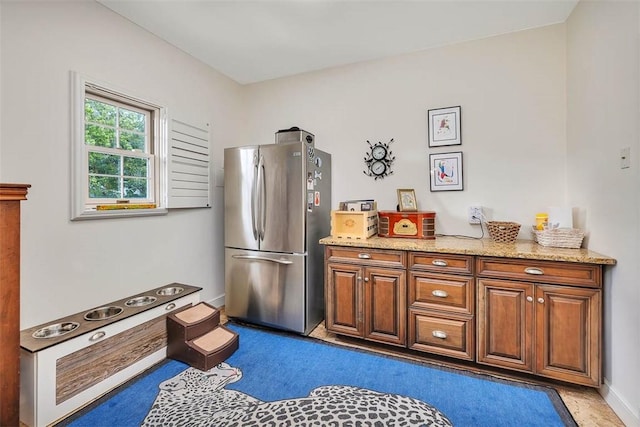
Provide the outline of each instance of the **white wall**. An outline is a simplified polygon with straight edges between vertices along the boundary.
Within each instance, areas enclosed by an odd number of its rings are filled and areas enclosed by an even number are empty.
[[[640,269],[638,260],[640,235],[640,179],[638,158],[640,154],[640,2],[605,2],[580,1],[567,22],[568,150],[568,200],[574,205],[583,207],[586,214],[582,221],[591,233],[589,247],[617,258],[618,264],[609,270],[605,280],[604,317],[604,372],[606,383],[602,390],[606,400],[629,426],[640,426],[640,310]],[[631,147],[631,168],[620,169],[619,151],[624,147]]]
[[[1,27],[1,105],[2,109],[0,175],[1,182],[31,183],[32,187],[22,208],[21,299],[21,327],[26,328],[175,281],[203,287],[202,298],[209,301],[224,294],[222,206],[222,188],[213,188],[213,209],[172,210],[167,216],[70,222],[70,70],[74,70],[166,105],[170,116],[211,123],[214,164],[222,166],[222,148],[237,138],[241,122],[241,87],[232,81],[95,2],[57,2],[2,2]]]
[[[341,200],[357,198],[376,198],[380,210],[395,210],[397,188],[415,188],[420,210],[436,210],[436,229],[437,233],[480,235],[480,227],[467,224],[467,206],[477,203],[485,207],[485,213],[490,219],[518,221],[522,224],[521,237],[530,238],[529,225],[533,224],[536,212],[564,202],[565,174],[565,25],[554,26],[465,43],[379,61],[363,63],[256,84],[247,87],[248,138],[259,141],[269,140],[275,130],[295,125],[316,134],[317,147],[333,154],[333,206]],[[428,153],[462,151],[464,167],[464,192],[429,192]],[[462,145],[427,149],[427,109],[462,106]],[[393,137],[395,142],[390,146],[396,158],[391,176],[375,181],[363,173],[367,140],[387,142]]]

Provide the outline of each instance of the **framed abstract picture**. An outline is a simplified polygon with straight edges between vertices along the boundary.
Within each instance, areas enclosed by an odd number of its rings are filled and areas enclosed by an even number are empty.
[[[461,145],[461,106],[436,109],[428,110],[428,139],[429,147],[434,147],[456,145]]]
[[[429,154],[430,174],[430,189],[432,192],[437,191],[450,191],[463,190],[463,175],[462,152],[451,152],[447,153]]]

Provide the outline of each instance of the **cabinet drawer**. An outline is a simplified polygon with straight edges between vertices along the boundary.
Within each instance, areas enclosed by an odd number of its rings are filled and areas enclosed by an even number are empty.
[[[563,262],[494,258],[485,258],[479,257],[476,266],[478,276],[498,278],[503,278],[543,283],[559,284],[600,288],[602,284],[602,271],[601,266],[597,265]]]
[[[409,321],[409,348],[414,350],[438,354],[468,360],[474,360],[474,327],[472,318],[463,316],[452,316],[417,310],[410,310]]]
[[[446,275],[431,273],[415,272],[411,271],[409,278],[409,305],[414,308],[431,309],[453,311],[468,314],[472,314],[474,305],[474,293],[473,278],[464,276]]]
[[[406,264],[406,256],[404,251],[370,249],[366,248],[350,248],[335,246],[327,246],[325,254],[327,262],[339,262],[356,263],[360,265],[372,265],[380,267],[405,268]]]
[[[416,270],[455,274],[473,274],[473,257],[471,256],[444,254],[425,253],[417,252],[411,252],[409,255],[409,269]]]

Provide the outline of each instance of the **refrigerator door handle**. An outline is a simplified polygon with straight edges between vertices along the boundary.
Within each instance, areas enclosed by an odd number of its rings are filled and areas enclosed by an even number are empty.
[[[256,241],[258,238],[257,215],[258,206],[257,205],[258,197],[257,199],[258,179],[258,172],[259,164],[258,155],[254,154],[253,160],[254,172],[252,183],[251,192],[251,219],[253,236]]]
[[[266,257],[250,255],[232,255],[232,258],[237,259],[245,259],[254,260],[267,261],[285,265],[289,265],[293,263],[292,261],[285,259],[275,259]]]
[[[259,221],[258,234],[261,241],[264,241],[266,222],[266,203],[267,205],[266,196],[266,182],[265,173],[264,156],[260,155],[260,159],[258,164],[259,180],[259,192],[260,196],[259,207],[260,207],[259,214]]]

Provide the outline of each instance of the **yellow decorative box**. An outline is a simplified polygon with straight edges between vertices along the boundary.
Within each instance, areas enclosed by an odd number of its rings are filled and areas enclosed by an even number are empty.
[[[344,238],[365,239],[377,234],[378,228],[378,215],[377,211],[337,211],[331,211],[331,235],[340,238]]]

